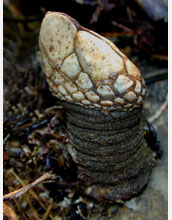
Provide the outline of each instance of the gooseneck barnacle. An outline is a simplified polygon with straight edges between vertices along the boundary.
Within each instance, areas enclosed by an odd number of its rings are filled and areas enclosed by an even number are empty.
[[[85,193],[99,200],[106,199],[110,201],[114,201],[120,199],[127,199],[141,191],[148,181],[149,176],[152,168],[152,159],[151,152],[146,143],[144,137],[142,117],[142,108],[146,92],[145,84],[138,68],[111,42],[98,34],[83,27],[75,20],[66,14],[57,12],[48,12],[43,20],[41,27],[39,40],[42,62],[47,81],[50,89],[53,95],[60,99],[67,113],[67,124],[72,145],[69,149],[73,159],[77,163],[79,179],[83,182]]]

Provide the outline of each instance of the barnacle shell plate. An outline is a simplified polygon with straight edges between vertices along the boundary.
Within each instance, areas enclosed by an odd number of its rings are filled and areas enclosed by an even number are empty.
[[[146,94],[146,90],[144,82],[137,67],[123,54],[119,50],[113,43],[92,31],[86,29],[79,25],[77,21],[65,14],[57,12],[48,12],[45,17],[42,23],[40,33],[40,37],[39,41],[42,59],[42,63],[46,74],[48,83],[53,95],[64,101],[84,106],[87,108],[115,110],[120,108],[123,110],[141,105],[143,104],[144,97]]]

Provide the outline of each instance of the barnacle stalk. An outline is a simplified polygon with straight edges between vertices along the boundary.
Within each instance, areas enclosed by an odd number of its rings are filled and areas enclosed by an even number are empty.
[[[57,12],[48,12],[43,21],[41,27],[39,41],[40,48],[43,67],[50,90],[55,97],[59,98],[67,113],[67,125],[72,146],[68,149],[76,163],[78,171],[78,177],[83,183],[84,192],[100,201],[105,199],[108,201],[122,200],[127,199],[141,191],[148,181],[152,167],[152,156],[151,151],[148,147],[144,138],[142,115],[142,108],[146,92],[145,82],[141,75],[139,70],[113,43],[94,32],[83,27],[75,20],[66,14]]]

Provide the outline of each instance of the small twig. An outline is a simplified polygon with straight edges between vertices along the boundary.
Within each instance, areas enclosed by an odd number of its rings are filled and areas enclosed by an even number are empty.
[[[37,18],[24,18],[26,19],[18,18],[4,18],[3,20],[6,22],[22,23],[24,24],[27,23],[38,21],[41,19]]]
[[[116,26],[125,31],[126,32],[133,32],[133,30],[123,25],[116,22],[117,21],[114,21],[110,22],[115,26]]]
[[[146,85],[148,85],[158,81],[164,80],[168,78],[168,73],[165,73],[161,74],[147,78],[145,78]]]
[[[3,141],[3,144],[5,144],[11,135],[9,132],[5,137]]]
[[[128,32],[102,32],[101,35],[103,35],[105,37],[119,37],[131,35],[134,35],[134,32],[132,31]]]
[[[116,7],[116,5],[112,3],[109,3],[108,0],[98,0],[99,4],[107,11],[109,11],[115,7]]]
[[[148,122],[152,123],[153,122],[160,117],[160,116],[167,107],[168,105],[168,99],[166,98],[165,102],[161,105],[157,112],[155,112],[155,114],[148,118]]]
[[[46,220],[49,215],[50,212],[53,207],[53,205],[51,203],[47,208],[47,209],[43,217],[43,220]]]
[[[3,216],[7,218],[4,219],[17,220],[18,220],[17,216],[13,209],[9,206],[7,204],[3,203]]]
[[[153,83],[157,81],[164,80],[168,78],[168,69],[164,68],[166,69],[162,69],[156,70],[146,74],[146,76],[144,78],[147,85]]]
[[[152,54],[151,56],[154,58],[161,59],[159,60],[164,60],[168,61],[168,55],[158,54]]]
[[[98,4],[95,11],[92,16],[92,18],[90,22],[91,25],[92,23],[97,22],[100,15],[101,11],[106,10],[104,11],[109,11],[115,7],[116,5],[112,3],[108,3],[108,1],[106,0],[98,0],[97,4],[98,2]]]
[[[44,175],[40,177],[30,184],[26,185],[26,186],[14,191],[15,192],[12,192],[3,196],[3,201],[5,201],[11,199],[16,198],[20,196],[26,192],[30,189],[32,188],[36,185],[45,180],[49,179],[51,176],[49,173],[45,173]]]
[[[25,220],[27,219],[26,214],[28,213],[24,212],[24,211],[21,206],[19,201],[16,199],[14,199],[14,202],[15,206],[20,214],[21,214],[21,218]],[[4,202],[4,204],[5,204],[5,203]]]
[[[32,203],[29,198],[28,196],[28,203],[30,207],[30,209],[29,209],[33,216],[35,220],[40,220],[39,214],[38,214],[37,210],[33,207]]]
[[[159,75],[168,73],[168,69],[166,68],[162,68],[164,69],[157,69],[150,72],[146,73],[146,77],[145,75],[144,79],[149,79],[150,77],[154,77]]]
[[[32,129],[36,129],[46,124],[47,124],[48,120],[46,119],[44,120],[43,120],[37,123],[32,125]]]
[[[46,109],[45,108],[45,113],[47,113],[53,110],[63,110],[64,108],[60,105],[56,105],[58,106],[52,106]]]

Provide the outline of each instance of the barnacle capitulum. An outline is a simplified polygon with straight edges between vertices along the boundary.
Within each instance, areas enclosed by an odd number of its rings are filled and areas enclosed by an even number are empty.
[[[85,193],[95,198],[100,201],[105,199],[109,201],[123,200],[131,197],[141,191],[148,181],[152,167],[152,156],[151,151],[148,147],[144,138],[142,115],[142,108],[146,92],[145,82],[141,75],[139,70],[112,42],[94,32],[83,27],[75,20],[66,14],[57,12],[48,12],[43,20],[41,27],[39,41],[40,48],[43,67],[50,90],[55,97],[59,98],[67,113],[67,123],[70,139],[72,145],[69,149],[73,159],[76,162],[78,171],[78,178],[82,181]]]

